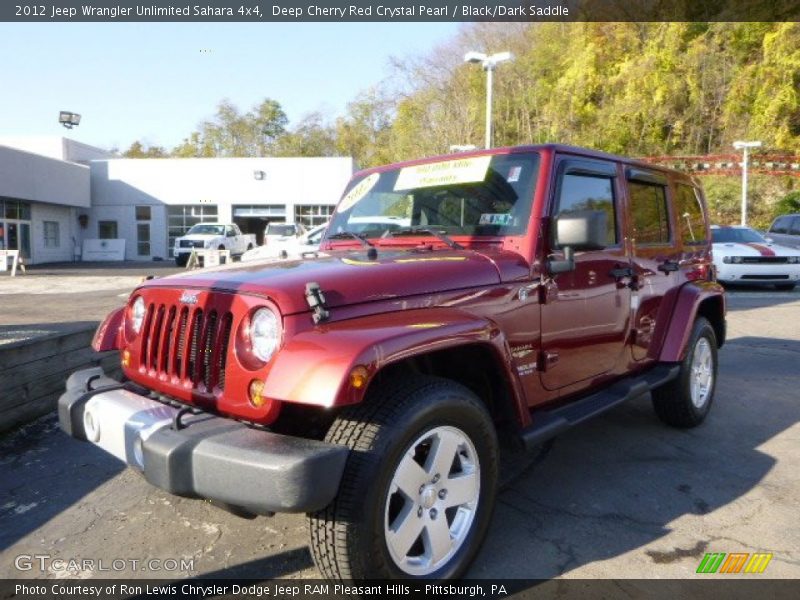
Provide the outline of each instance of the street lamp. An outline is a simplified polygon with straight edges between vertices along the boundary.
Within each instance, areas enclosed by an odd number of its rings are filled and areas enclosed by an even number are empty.
[[[487,75],[486,110],[485,145],[487,149],[491,147],[492,143],[492,114],[491,110],[492,102],[492,90],[493,72],[497,64],[507,61],[512,60],[513,56],[509,51],[489,55],[480,52],[473,51],[465,53],[464,61],[472,63],[481,64]]]
[[[741,213],[741,225],[746,226],[747,202],[747,188],[748,176],[747,172],[748,166],[748,149],[753,148],[762,147],[762,141],[736,141],[732,144],[735,149],[743,151],[742,188]]]
[[[79,125],[81,120],[81,115],[79,114],[67,111],[60,111],[59,116],[59,123],[63,125],[66,128],[71,129],[74,127]]]

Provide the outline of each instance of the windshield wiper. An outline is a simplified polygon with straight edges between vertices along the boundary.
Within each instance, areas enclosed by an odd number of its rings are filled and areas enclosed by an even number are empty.
[[[397,235],[430,235],[438,239],[453,249],[459,250],[465,248],[460,244],[453,240],[443,232],[429,228],[419,227],[403,227],[392,230],[388,230],[384,235],[396,236]]]
[[[348,238],[357,240],[366,248],[374,247],[374,245],[370,242],[361,234],[345,230],[343,230],[336,233],[326,236],[330,239],[343,239]]]

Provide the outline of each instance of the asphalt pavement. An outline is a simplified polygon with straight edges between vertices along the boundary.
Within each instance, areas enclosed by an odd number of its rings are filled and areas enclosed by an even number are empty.
[[[656,420],[647,397],[628,403],[557,438],[549,452],[500,494],[489,535],[467,576],[493,578],[692,578],[705,552],[764,552],[774,554],[763,577],[800,578],[800,452],[800,292],[734,291],[729,294],[729,341],[721,351],[715,405],[703,426],[689,431],[670,429]],[[308,549],[306,524],[303,515],[281,515],[245,520],[222,511],[207,502],[177,498],[161,492],[93,446],[75,441],[59,431],[52,415],[0,439],[0,577],[162,577],[174,579],[204,576],[318,578]],[[52,560],[90,559],[70,571]],[[99,571],[98,560],[117,561],[120,570]],[[174,569],[147,570],[146,559],[156,559]],[[184,568],[168,561],[185,560]]]

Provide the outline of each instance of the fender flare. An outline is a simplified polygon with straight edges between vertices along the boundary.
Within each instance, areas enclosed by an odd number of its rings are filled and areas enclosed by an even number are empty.
[[[101,352],[120,349],[119,338],[121,334],[126,306],[122,306],[108,314],[98,327],[92,339],[91,346],[96,352]]]
[[[401,318],[397,313],[367,316],[315,327],[292,336],[274,358],[265,377],[264,396],[280,401],[325,407],[343,406],[362,402],[375,375],[389,365],[408,358],[450,348],[479,344],[490,349],[505,381],[516,413],[525,407],[523,391],[514,371],[509,346],[501,330],[492,322],[457,309],[430,308],[403,311]],[[366,367],[369,382],[358,389],[350,384],[350,373],[357,366]]]
[[[714,327],[718,337],[717,344],[721,347],[725,340],[725,319],[726,305],[724,288],[716,282],[702,281],[693,281],[682,286],[675,301],[668,327],[664,335],[663,342],[660,346],[660,352],[657,358],[661,362],[681,362],[685,356],[688,342],[694,321],[699,313],[703,313],[703,304],[710,300],[719,304],[719,308],[713,307],[713,313],[706,314]]]

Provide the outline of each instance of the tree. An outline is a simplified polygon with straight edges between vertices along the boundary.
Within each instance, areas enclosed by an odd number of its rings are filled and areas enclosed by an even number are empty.
[[[274,156],[287,156],[310,157],[334,156],[338,154],[335,128],[326,122],[322,114],[318,112],[314,112],[305,116],[300,123],[276,139]]]
[[[133,142],[129,148],[122,153],[122,156],[126,158],[163,158],[168,156],[167,152],[163,147],[157,146],[153,146],[145,147],[139,140]]]
[[[274,152],[276,142],[286,131],[288,120],[278,101],[267,98],[244,114],[229,99],[223,99],[218,105],[214,117],[201,123],[198,131],[194,132],[180,145],[173,149],[173,155],[185,157],[244,157],[267,156]]]

